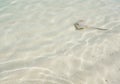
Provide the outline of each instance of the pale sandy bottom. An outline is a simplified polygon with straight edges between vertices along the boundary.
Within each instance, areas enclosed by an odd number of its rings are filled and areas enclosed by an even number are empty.
[[[120,84],[120,0],[0,0],[0,84]],[[86,20],[86,24],[94,26],[109,29],[105,31],[103,31],[92,29],[87,29],[79,31],[75,30],[73,24],[80,19]]]

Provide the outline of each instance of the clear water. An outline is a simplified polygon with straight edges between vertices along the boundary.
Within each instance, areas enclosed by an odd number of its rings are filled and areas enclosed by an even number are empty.
[[[61,0],[57,0],[59,1],[53,0],[0,0],[0,59],[0,84],[119,84],[120,80],[120,38],[120,0]],[[79,20],[84,20],[86,25],[108,29],[107,31],[102,31],[94,29],[75,30],[73,24]]]

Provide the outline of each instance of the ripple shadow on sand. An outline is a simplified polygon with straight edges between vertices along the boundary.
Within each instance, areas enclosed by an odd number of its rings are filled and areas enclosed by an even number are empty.
[[[0,82],[2,82],[2,84],[34,84],[32,83],[37,84],[41,84],[39,83],[44,84],[73,84],[71,81],[65,78],[61,77],[60,76],[56,74],[52,71],[48,69],[40,67],[28,67],[30,68],[26,67],[28,68],[24,68],[13,70],[5,71],[1,73],[0,74],[1,77]]]

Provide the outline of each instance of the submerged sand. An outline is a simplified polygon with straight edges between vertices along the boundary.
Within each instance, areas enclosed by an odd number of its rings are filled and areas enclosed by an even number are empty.
[[[0,3],[0,62],[0,84],[119,84],[120,82],[120,24],[120,1],[118,0],[59,0],[57,1],[55,0],[3,0]],[[97,27],[108,29],[105,31],[100,31],[95,29],[75,30],[74,23],[79,20],[84,20],[87,25]]]

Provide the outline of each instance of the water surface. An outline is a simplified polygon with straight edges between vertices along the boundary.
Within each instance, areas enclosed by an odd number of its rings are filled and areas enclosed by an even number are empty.
[[[0,84],[119,84],[120,80],[120,60],[120,18],[120,0],[70,0],[58,0],[60,1],[52,0],[0,0],[0,59]],[[79,20],[84,20],[87,25],[97,27],[108,29],[107,31],[101,31],[93,29],[88,29],[79,31],[74,28],[73,24]]]

